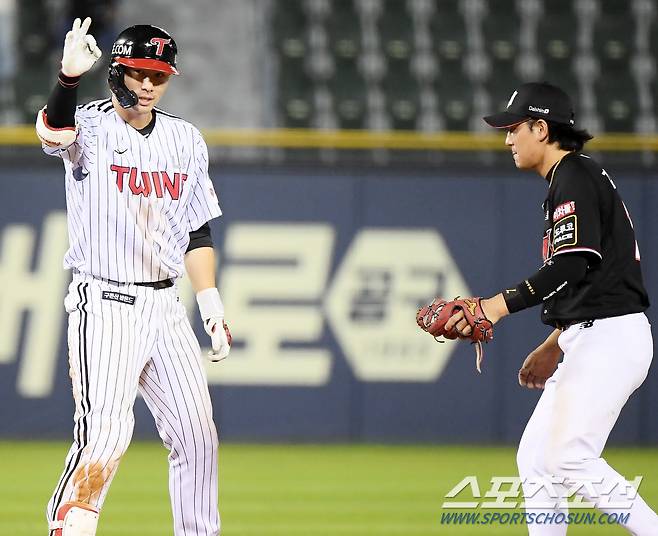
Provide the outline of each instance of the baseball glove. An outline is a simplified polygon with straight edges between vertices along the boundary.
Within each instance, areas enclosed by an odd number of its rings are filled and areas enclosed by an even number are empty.
[[[461,299],[457,298],[451,301],[435,298],[430,304],[423,307],[417,312],[416,319],[420,328],[429,333],[439,342],[443,342],[438,338],[455,339],[459,338],[472,341],[476,346],[476,369],[480,372],[483,359],[483,348],[482,343],[487,343],[493,339],[493,323],[486,318],[481,306],[481,296]],[[446,331],[445,326],[449,319],[460,311],[463,312],[465,320],[471,328],[471,334],[463,335],[454,330]]]

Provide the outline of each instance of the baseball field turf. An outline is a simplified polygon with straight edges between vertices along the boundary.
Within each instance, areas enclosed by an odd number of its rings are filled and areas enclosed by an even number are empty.
[[[265,536],[288,535],[313,536],[415,536],[441,534],[462,536],[471,535],[521,535],[527,533],[523,526],[497,523],[485,525],[441,523],[442,515],[452,511],[442,508],[444,496],[467,475],[476,475],[483,495],[489,490],[491,476],[515,476],[514,449],[501,447],[381,446],[250,445],[226,444],[220,448],[220,500],[223,530],[221,536]],[[172,534],[170,509],[168,500],[166,451],[157,443],[135,442],[130,448],[121,465],[105,505],[99,526],[98,536],[163,536]],[[45,504],[62,467],[68,445],[64,443],[29,442],[0,442],[0,526],[2,534],[17,536],[47,535],[43,517]],[[640,490],[651,505],[658,508],[658,449],[609,449],[605,456],[626,477],[645,474]],[[571,525],[569,535],[619,535],[627,533],[618,527],[595,525]],[[453,500],[476,500],[468,488]],[[468,512],[496,512],[479,509]]]

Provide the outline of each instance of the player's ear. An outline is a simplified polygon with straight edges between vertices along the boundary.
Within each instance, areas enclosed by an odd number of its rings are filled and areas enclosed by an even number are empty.
[[[538,119],[533,122],[531,127],[538,141],[542,142],[547,140],[549,136],[549,129],[548,125],[546,121],[542,119]]]

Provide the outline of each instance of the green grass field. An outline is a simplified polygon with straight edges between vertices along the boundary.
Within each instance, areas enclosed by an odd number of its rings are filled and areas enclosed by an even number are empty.
[[[246,445],[226,444],[220,449],[220,506],[224,536],[260,536],[283,535],[323,536],[450,535],[515,535],[528,534],[523,526],[495,525],[480,526],[441,525],[442,504],[445,494],[468,474],[477,474],[484,495],[492,475],[515,475],[514,449],[498,447],[382,446]],[[157,443],[133,443],[123,461],[105,504],[98,531],[99,536],[164,536],[173,534],[167,487],[166,451]],[[43,514],[48,497],[62,467],[68,445],[63,443],[19,442],[0,442],[0,526],[2,533],[14,536],[47,535]],[[645,475],[641,493],[652,506],[658,506],[658,449],[611,449],[605,453],[607,460],[626,476]],[[571,526],[569,535],[619,535],[628,533],[618,527]],[[470,493],[458,495],[459,500],[473,500]]]

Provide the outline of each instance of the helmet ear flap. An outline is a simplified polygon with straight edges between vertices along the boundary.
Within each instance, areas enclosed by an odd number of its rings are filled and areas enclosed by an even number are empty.
[[[134,106],[138,103],[138,99],[137,94],[133,91],[129,90],[125,84],[124,79],[125,70],[124,66],[115,61],[112,61],[109,66],[108,81],[109,87],[116,97],[119,103],[122,108],[130,108]]]

